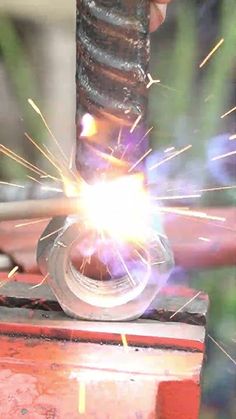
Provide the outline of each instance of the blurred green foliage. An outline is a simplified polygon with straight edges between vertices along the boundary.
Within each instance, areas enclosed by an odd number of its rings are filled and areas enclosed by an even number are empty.
[[[219,117],[222,114],[226,111],[225,106],[232,92],[232,88],[229,80],[234,67],[235,61],[236,33],[236,11],[235,2],[228,0],[223,0],[221,8],[221,19],[220,30],[218,36],[218,40],[222,38],[225,39],[221,49],[209,63],[202,90],[202,96],[205,94],[212,95],[214,99],[207,102],[203,102],[203,106],[199,106],[200,113],[199,122],[201,126],[201,136],[204,141],[216,133],[220,123],[222,123]]]
[[[21,115],[23,116],[24,124],[23,126],[25,130],[30,132],[32,136],[39,138],[41,131],[41,124],[32,112],[32,111],[27,102],[27,98],[34,98],[38,97],[38,91],[36,77],[30,63],[29,58],[22,41],[12,21],[8,16],[0,15],[0,51],[10,82],[11,82]],[[4,173],[7,178],[23,177],[25,173],[25,169],[23,167],[12,161],[10,165],[8,159],[1,158],[2,162],[1,165],[4,165]]]
[[[199,33],[197,14],[199,7],[205,2],[199,2],[180,0],[175,5],[177,19],[174,26],[167,28],[163,25],[162,32],[155,35],[155,44],[153,48],[153,59],[152,72],[154,78],[160,78],[161,83],[156,85],[151,92],[150,121],[154,128],[152,138],[152,142],[155,149],[174,145],[183,146],[190,143],[194,145],[192,152],[182,156],[176,175],[182,171],[191,158],[199,167],[198,178],[204,178],[206,185],[211,181],[205,169],[206,149],[207,142],[218,133],[227,132],[227,123],[219,117],[230,107],[232,96],[235,101],[235,95],[233,91],[235,84],[234,74],[236,38],[236,11],[235,2],[231,0],[224,0],[220,2],[219,21],[215,29],[212,44],[202,44],[203,40],[208,39],[208,34]],[[201,289],[209,294],[210,302],[210,308],[208,320],[208,332],[234,359],[235,355],[235,344],[236,294],[236,267],[231,267],[191,273],[191,285],[197,289]],[[207,343],[207,357],[203,377],[203,399],[201,415],[201,419],[233,419],[236,407],[233,400],[236,386],[235,364],[208,338]],[[210,193],[206,195],[201,205],[217,206],[236,205],[236,194],[235,190]],[[218,43],[222,37],[224,42],[218,50],[200,70],[199,65],[212,48]],[[172,33],[167,31],[172,27]]]
[[[152,144],[155,149],[174,145],[180,147],[190,144],[194,145],[192,149],[181,156],[181,163],[178,159],[175,176],[177,177],[190,161],[195,162],[195,167],[198,167],[198,175],[206,185],[211,185],[212,180],[206,169],[206,148],[209,140],[216,135],[231,129],[233,124],[227,125],[229,119],[222,120],[220,116],[230,108],[231,101],[235,99],[233,92],[235,85],[234,72],[235,64],[236,28],[236,9],[234,0],[222,0],[219,4],[219,22],[215,23],[214,34],[210,44],[206,43],[207,34],[202,34],[198,24],[198,14],[199,8],[204,2],[177,0],[175,4],[175,21],[168,28],[164,25],[160,32],[156,33],[153,47],[152,70],[153,76],[160,78],[161,83],[154,86],[150,93],[150,122],[154,127],[152,134]],[[227,191],[215,192],[202,197],[201,205],[211,205],[228,206],[236,203],[236,189]],[[225,41],[204,66],[199,68],[201,62],[222,37]],[[213,181],[213,187],[217,183]],[[189,176],[193,176],[190,171]]]
[[[208,53],[222,37],[225,41],[220,48],[202,69],[198,69],[201,59],[199,52],[199,36],[197,22],[197,6],[195,2],[180,0],[176,6],[176,25],[164,51],[157,46],[158,55],[155,57],[155,46],[153,49],[155,60],[158,64],[153,69],[164,83],[170,87],[168,88],[160,84],[155,87],[151,93],[151,121],[158,119],[153,136],[153,143],[157,142],[157,146],[171,142],[176,139],[176,124],[172,122],[178,121],[182,117],[188,117],[188,122],[185,127],[185,137],[196,129],[198,130],[196,154],[204,154],[204,142],[216,133],[221,123],[220,116],[224,111],[232,91],[231,83],[229,81],[234,68],[236,37],[236,8],[233,0],[225,0],[221,1],[220,21],[217,36],[212,45],[207,46]],[[157,43],[160,42],[157,33]],[[203,144],[199,141],[203,139]]]

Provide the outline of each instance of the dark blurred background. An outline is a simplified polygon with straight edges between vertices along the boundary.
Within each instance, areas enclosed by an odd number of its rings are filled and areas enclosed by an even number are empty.
[[[208,162],[215,150],[224,153],[236,148],[236,141],[228,141],[229,136],[236,133],[235,112],[222,119],[221,115],[235,106],[236,5],[234,0],[175,0],[169,7],[165,24],[152,37],[152,57],[151,74],[162,81],[150,89],[150,124],[154,126],[151,138],[153,145],[158,152],[172,146],[177,147],[193,144],[192,151],[178,161],[166,166],[164,176],[164,186],[174,190],[190,190],[195,187],[236,185],[236,161],[234,157],[226,164],[221,162],[213,167]],[[74,141],[75,87],[75,2],[71,0],[0,0],[0,142],[33,162],[39,163],[42,168],[46,164],[24,138],[24,131],[28,132],[40,142],[46,142],[49,135],[37,115],[27,103],[27,98],[33,98],[46,117],[49,125],[67,154]],[[191,286],[208,292],[211,303],[208,327],[208,332],[231,356],[235,358],[236,338],[235,320],[236,312],[236,272],[234,266],[220,269],[185,273],[185,279]],[[206,360],[203,378],[202,419],[230,419],[235,417],[236,405],[234,397],[236,388],[235,364],[208,338]],[[236,206],[235,189],[207,193],[198,204],[212,206]],[[0,180],[27,180],[25,170],[0,154]],[[201,70],[199,64],[222,37],[225,42]]]

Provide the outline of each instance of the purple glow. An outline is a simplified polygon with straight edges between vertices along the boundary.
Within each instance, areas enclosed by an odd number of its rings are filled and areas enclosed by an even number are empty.
[[[236,148],[234,141],[229,141],[230,134],[226,134],[220,135],[212,138],[209,142],[207,148],[207,160],[208,168],[213,178],[222,186],[226,186],[236,182],[236,155],[229,156],[218,160],[211,160],[216,157],[235,150]]]

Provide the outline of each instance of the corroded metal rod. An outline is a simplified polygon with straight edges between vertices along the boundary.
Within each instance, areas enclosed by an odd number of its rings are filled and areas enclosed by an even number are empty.
[[[125,152],[125,159],[132,163],[138,160],[147,150],[147,140],[139,142],[146,131],[147,101],[147,76],[149,61],[149,21],[150,5],[149,0],[77,0],[77,72],[76,76],[77,90],[77,133],[76,166],[81,175],[88,181],[98,177],[99,173],[107,173],[110,169],[120,174],[122,168],[116,164],[116,159],[107,161],[106,156],[113,150],[113,157],[120,158]],[[83,116],[88,113],[95,118],[98,129],[91,137],[83,133]],[[132,130],[136,120],[138,122]]]

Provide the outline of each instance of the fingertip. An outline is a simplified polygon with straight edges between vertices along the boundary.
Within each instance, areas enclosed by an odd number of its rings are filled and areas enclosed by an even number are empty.
[[[157,3],[151,3],[150,8],[150,24],[149,26],[150,32],[154,32],[163,22],[165,18],[166,12],[166,5],[162,5]]]

